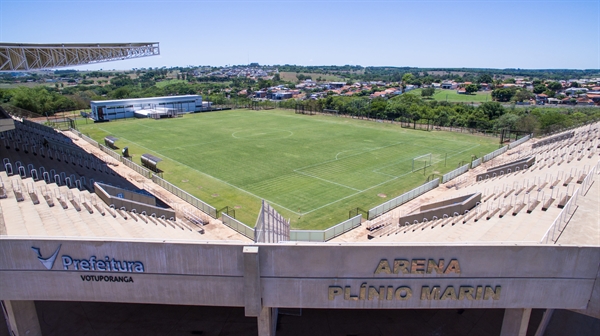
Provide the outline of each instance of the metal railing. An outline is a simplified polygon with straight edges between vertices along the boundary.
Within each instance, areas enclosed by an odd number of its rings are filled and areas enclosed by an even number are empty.
[[[103,152],[107,154],[113,158],[118,161],[121,161],[121,155],[118,154],[108,147],[104,145],[100,144],[98,144],[98,146]]]
[[[153,182],[162,187],[166,190],[170,192],[174,195],[185,201],[196,208],[207,214],[213,218],[217,218],[217,210],[213,207],[192,195],[158,176],[153,173],[151,178]]]
[[[81,138],[82,137],[82,133],[77,130],[73,128],[69,128],[69,131],[75,134],[79,137]]]
[[[486,162],[506,152],[508,148],[508,146],[505,146],[501,148],[494,151],[490,153],[485,155],[483,158],[483,162]]]
[[[443,175],[442,180],[442,184],[447,182],[468,171],[469,169],[470,164],[466,164],[450,172]]]
[[[151,178],[153,173],[149,170],[124,157],[121,157],[121,162],[126,166],[135,171],[146,178]]]
[[[426,183],[395,198],[369,210],[368,215],[368,219],[370,220],[383,214],[423,194],[428,191],[438,187],[440,183],[440,179],[436,177],[436,179]]]
[[[222,220],[223,224],[229,227],[239,233],[252,240],[254,240],[255,230],[251,228],[245,224],[231,217],[224,213],[223,213],[221,219],[222,217]]]
[[[80,137],[87,142],[97,147],[99,147],[100,144],[91,138],[81,133],[80,132]]]
[[[362,214],[360,214],[336,225],[325,230],[324,231],[325,235],[324,236],[324,242],[332,239],[361,225],[362,219]]]
[[[340,223],[325,230],[290,230],[290,241],[324,242],[328,241],[361,225],[362,219],[362,213],[356,216]]]
[[[531,135],[528,135],[524,137],[517,140],[513,142],[508,145],[508,149],[512,149],[527,141],[531,138]]]
[[[540,243],[545,244],[555,244],[577,208],[577,202],[580,194],[585,194],[591,185],[598,169],[599,161],[589,172],[579,188],[575,190],[573,194],[549,228],[541,239]]]

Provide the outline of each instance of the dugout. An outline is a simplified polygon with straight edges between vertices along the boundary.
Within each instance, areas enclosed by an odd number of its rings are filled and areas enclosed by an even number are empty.
[[[162,172],[157,168],[157,164],[163,159],[157,157],[150,154],[143,154],[141,157],[141,162],[143,166],[155,172]]]
[[[105,145],[113,149],[118,149],[118,148],[115,144],[116,141],[118,141],[118,138],[111,136],[106,136],[104,139]]]

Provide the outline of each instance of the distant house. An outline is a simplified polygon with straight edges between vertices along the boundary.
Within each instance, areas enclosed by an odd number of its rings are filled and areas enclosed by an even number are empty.
[[[548,98],[547,101],[548,104],[552,104],[556,105],[560,103],[560,100],[555,98]]]
[[[565,92],[565,94],[570,95],[576,94],[578,92],[587,93],[589,90],[586,88],[568,88],[564,90]]]
[[[594,105],[594,101],[593,100],[588,98],[589,97],[580,97],[582,98],[578,98],[576,102],[577,105],[590,106]]]
[[[600,104],[600,94],[589,94],[588,92],[587,97],[587,98],[592,100],[596,105]]]
[[[344,82],[330,82],[329,85],[332,88],[341,88],[347,84]]]
[[[439,83],[432,83],[431,86],[436,89],[440,89],[441,88],[441,84]]]
[[[456,89],[458,86],[458,84],[454,82],[450,82],[446,81],[442,83],[441,86],[442,89]]]
[[[481,90],[484,91],[488,91],[490,89],[490,85],[486,83],[480,83]]]
[[[457,91],[458,94],[467,94],[467,92],[465,88],[459,88]]]
[[[266,92],[261,90],[262,91],[259,91],[255,92],[255,96],[253,97],[258,98],[265,98],[267,94]]]
[[[548,103],[548,96],[545,94],[535,94],[536,104],[540,105],[544,105],[544,104]]]

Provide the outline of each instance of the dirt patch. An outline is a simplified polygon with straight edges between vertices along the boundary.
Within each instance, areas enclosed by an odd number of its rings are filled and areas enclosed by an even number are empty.
[[[185,183],[189,182],[190,181],[186,179],[182,179],[184,180],[180,180]]]
[[[214,197],[218,197],[220,195],[218,194],[213,194],[210,196]]]
[[[237,205],[233,207],[236,209],[238,209],[243,208],[241,206]]]
[[[386,198],[388,196],[385,194],[379,193],[381,194],[376,195],[382,198]]]

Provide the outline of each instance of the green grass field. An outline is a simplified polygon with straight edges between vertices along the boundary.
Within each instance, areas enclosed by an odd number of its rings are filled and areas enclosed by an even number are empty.
[[[285,72],[280,72],[281,79],[287,81],[295,82],[295,83],[299,82],[299,81],[296,76],[300,74],[302,74],[306,76],[311,76],[312,80],[316,82],[319,77],[324,81],[346,81],[341,77],[336,75],[316,73],[307,73]]]
[[[187,83],[187,81],[186,80],[178,79],[167,79],[169,80],[165,80],[155,83],[156,87],[161,88],[171,84],[182,83]]]
[[[432,99],[439,101],[457,102],[472,103],[480,103],[488,101],[492,101],[491,91],[484,92],[484,91],[477,92],[474,94],[466,95],[468,94],[459,94],[454,90],[445,90],[437,89],[432,97]],[[416,89],[408,92],[411,94],[421,96],[421,89]]]
[[[164,171],[164,178],[219,209],[226,206],[236,209],[236,218],[254,227],[261,199],[265,199],[287,218],[291,218],[293,227],[303,229],[324,229],[347,219],[349,210],[358,207],[367,210],[423,183],[431,173],[442,174],[456,168],[460,161],[470,161],[472,154],[480,156],[498,148],[497,139],[449,132],[432,132],[404,129],[397,124],[387,124],[340,117],[296,115],[292,112],[279,110],[261,111],[233,110],[185,115],[183,118],[156,120],[149,119],[78,125],[81,131],[102,143],[104,136],[111,135],[119,138],[117,145],[121,148],[127,146],[137,163],[142,153],[150,153],[164,159],[158,166]],[[412,158],[432,152],[434,165],[425,171],[412,172]]]

